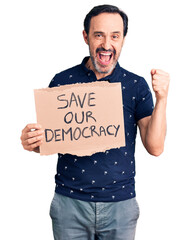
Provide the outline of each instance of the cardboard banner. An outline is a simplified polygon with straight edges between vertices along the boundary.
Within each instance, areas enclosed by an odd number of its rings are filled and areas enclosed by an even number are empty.
[[[125,146],[125,138],[123,114],[123,108],[121,87],[121,83],[95,82],[91,83],[87,83],[67,85],[58,87],[34,90],[37,118],[37,122],[42,125],[44,131],[44,136],[43,143],[40,148],[40,154],[43,155],[58,153],[66,154],[67,153],[80,156],[91,155],[97,152],[103,152],[109,149]]]

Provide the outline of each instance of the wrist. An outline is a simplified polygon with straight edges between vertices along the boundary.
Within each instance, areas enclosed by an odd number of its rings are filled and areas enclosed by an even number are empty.
[[[167,97],[163,98],[157,98],[156,101],[156,105],[158,104],[161,105],[159,104],[166,105],[167,103]]]

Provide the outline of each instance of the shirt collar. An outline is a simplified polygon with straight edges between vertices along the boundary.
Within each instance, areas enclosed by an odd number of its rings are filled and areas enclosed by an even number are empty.
[[[109,80],[109,82],[113,82],[117,81],[119,74],[121,70],[121,68],[118,62],[117,63],[112,73],[109,75],[101,79],[99,79],[100,81]],[[80,75],[89,75],[87,74],[93,71],[89,69],[86,66],[87,60],[88,62],[89,57],[85,57],[82,61],[81,66]]]

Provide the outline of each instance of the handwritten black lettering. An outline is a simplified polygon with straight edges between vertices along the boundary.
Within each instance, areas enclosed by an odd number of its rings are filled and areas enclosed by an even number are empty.
[[[83,108],[85,100],[87,93],[85,93],[83,98],[82,101],[82,103],[79,95],[77,96],[78,98],[79,104],[81,108]]]
[[[86,122],[88,122],[88,118],[92,118],[96,123],[96,119],[92,116],[92,112],[91,111],[87,111],[86,114]]]
[[[89,128],[91,131],[91,135],[92,137],[94,132],[96,135],[101,136],[95,131],[96,127],[97,126],[93,125]]]
[[[64,121],[65,123],[70,124],[72,122],[73,118],[73,113],[72,112],[68,112],[64,117]]]
[[[69,98],[64,94],[57,96],[57,100],[62,102],[64,105],[57,108],[58,109],[64,109],[68,107],[73,107],[73,104],[77,107],[83,108],[86,101],[86,105],[88,105],[90,107],[96,106],[95,101],[94,103],[95,97],[93,97],[91,96],[95,94],[94,92],[86,93],[85,92],[83,96],[79,95],[75,95],[75,94],[76,93],[72,92]]]
[[[55,141],[60,141],[62,140],[57,138],[60,137],[60,134],[56,132],[62,131],[59,129],[55,129],[57,130],[54,130],[55,137]]]
[[[72,104],[74,101],[75,103],[78,108],[78,104],[77,99],[74,93],[72,92],[69,106],[70,108]]]
[[[57,96],[57,100],[59,101],[66,102],[66,105],[61,107],[58,107],[58,109],[63,109],[68,107],[68,100],[66,99],[61,98],[65,96],[65,94],[60,94],[62,95]]]
[[[114,135],[113,131],[112,134],[109,130],[112,126],[113,128],[113,125],[109,125],[106,130],[109,135]]]
[[[92,99],[93,100],[96,98],[92,98],[91,95],[96,93],[92,92],[90,94],[89,92],[88,99],[88,106],[92,106],[90,107],[95,106],[97,105],[90,103]]]
[[[73,135],[74,139],[77,140],[81,137],[81,129],[78,127],[74,130]],[[77,133],[78,131],[78,135],[77,137]]]
[[[100,126],[100,137],[102,133],[104,133],[106,137],[106,132],[104,127],[102,126]]]
[[[82,131],[82,135],[84,138],[88,138],[92,136],[90,135],[84,135],[85,130],[89,129],[87,128],[89,127],[85,127]]]
[[[117,127],[114,125],[113,125],[116,130],[115,137],[117,136],[118,131],[120,127],[120,125],[117,126]]]
[[[54,134],[52,130],[50,129],[45,129],[45,136],[46,142],[49,142],[53,140],[54,136]],[[48,133],[49,131],[49,135]]]
[[[68,141],[79,140],[82,136],[83,138],[98,137],[102,137],[102,136],[106,137],[111,136],[117,137],[119,131],[120,125],[110,125],[105,127],[103,126],[97,127],[94,125],[90,125],[92,126],[82,128],[78,127],[74,128],[74,130],[71,126],[69,129],[54,129],[56,130],[49,129],[45,129],[45,138],[46,142],[50,142],[52,141],[56,142],[61,141]]]
[[[69,128],[66,132],[63,128],[62,131],[62,141],[66,140],[65,139],[65,134],[71,133],[70,134],[70,140],[73,141],[72,130],[72,128]]]
[[[84,111],[82,111],[81,113],[82,117],[80,122],[78,119],[79,113],[75,113],[75,119],[76,123],[81,124],[84,122]]]

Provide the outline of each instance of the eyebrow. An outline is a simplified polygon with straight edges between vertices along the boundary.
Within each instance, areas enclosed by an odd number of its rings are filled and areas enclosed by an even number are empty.
[[[103,34],[104,32],[99,31],[95,31],[94,34]]]
[[[104,34],[104,32],[100,31],[95,31],[94,34]],[[122,32],[118,31],[115,31],[111,33],[115,33],[120,34]]]
[[[116,33],[120,34],[122,32],[118,31],[115,31],[111,33]]]

